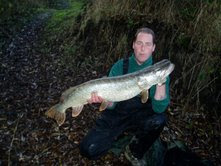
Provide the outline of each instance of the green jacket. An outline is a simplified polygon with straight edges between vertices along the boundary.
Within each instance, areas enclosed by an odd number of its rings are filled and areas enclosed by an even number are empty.
[[[169,77],[167,77],[166,86],[166,98],[162,100],[158,100],[154,99],[155,92],[156,88],[156,85],[155,85],[150,88],[150,92],[149,96],[150,100],[151,98],[152,108],[156,113],[160,113],[164,112],[169,104],[170,100],[169,91]],[[129,64],[128,73],[131,73],[142,69],[152,65],[153,62],[152,57],[152,56],[145,62],[141,65],[138,65],[135,59],[134,55],[133,54],[130,58],[129,56]],[[123,59],[122,59],[118,61],[112,66],[112,67],[110,71],[109,76],[110,77],[118,76],[123,74]],[[109,109],[114,109],[116,105],[116,103],[114,103],[113,106],[108,108]]]

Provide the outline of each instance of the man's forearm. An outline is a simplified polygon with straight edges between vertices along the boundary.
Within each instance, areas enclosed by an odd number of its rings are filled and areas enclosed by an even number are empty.
[[[166,98],[166,87],[164,83],[163,85],[159,86],[161,85],[156,85],[156,89],[154,98],[156,99],[154,100],[162,100]]]

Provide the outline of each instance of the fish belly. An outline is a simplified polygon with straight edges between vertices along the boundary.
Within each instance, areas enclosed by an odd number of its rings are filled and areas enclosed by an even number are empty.
[[[113,102],[117,102],[127,100],[139,94],[141,91],[134,80],[128,80],[124,81],[107,81],[90,84],[86,84],[76,89],[70,96],[67,102],[68,107],[76,107],[87,104],[87,102],[91,97],[91,93],[96,92],[98,93],[96,94],[104,99],[104,100]]]
[[[99,96],[100,96],[106,100],[108,101],[117,102],[129,99],[139,94],[141,90],[139,88],[135,83],[135,82],[131,80],[132,81],[119,82],[108,84],[103,86],[101,85],[97,88],[99,88],[97,91]]]

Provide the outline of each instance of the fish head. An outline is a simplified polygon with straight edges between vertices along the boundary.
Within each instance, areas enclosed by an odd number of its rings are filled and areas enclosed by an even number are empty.
[[[160,61],[160,62],[155,64],[154,70],[153,72],[156,77],[156,79],[157,77],[159,81],[161,80],[165,80],[168,75],[174,70],[175,65],[168,60],[162,60],[164,61]]]
[[[151,87],[153,85],[157,84],[161,84],[165,82],[168,75],[173,71],[175,66],[168,60],[163,60],[149,67],[144,70],[143,71],[139,76],[138,82],[139,86],[140,87],[145,89],[145,87]]]

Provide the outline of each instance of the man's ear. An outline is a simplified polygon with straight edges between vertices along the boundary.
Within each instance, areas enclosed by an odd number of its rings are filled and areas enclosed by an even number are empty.
[[[156,45],[154,43],[152,51],[154,52],[156,47]]]
[[[135,46],[134,47],[135,43],[133,42],[132,46],[133,50]]]

